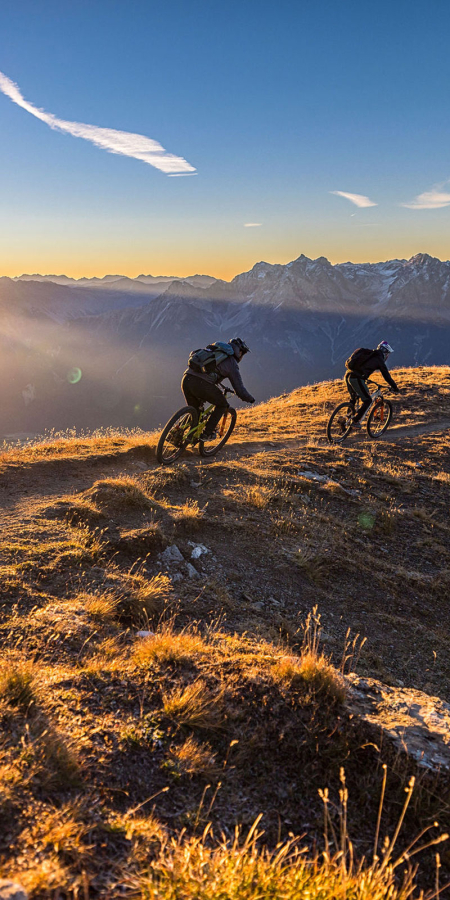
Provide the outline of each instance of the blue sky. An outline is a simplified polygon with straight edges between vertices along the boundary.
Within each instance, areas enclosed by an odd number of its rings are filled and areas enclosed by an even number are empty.
[[[145,0],[78,0],[74,3],[45,0],[2,1],[0,8],[0,72],[17,85],[26,101],[67,123],[77,122],[148,137],[195,169],[190,177],[174,177],[138,159],[106,152],[87,140],[53,129],[0,92],[0,274],[14,275],[24,271],[61,272],[77,276],[111,272],[185,274],[201,271],[229,278],[261,259],[283,263],[303,253],[333,260],[377,260],[425,251],[448,259],[450,230],[450,161],[449,60],[450,6],[446,0],[431,2],[322,2],[246,0],[174,0],[168,5]]]

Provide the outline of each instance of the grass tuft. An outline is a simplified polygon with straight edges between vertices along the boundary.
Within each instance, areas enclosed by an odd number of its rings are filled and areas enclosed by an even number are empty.
[[[94,502],[95,505],[101,509],[113,510],[140,509],[145,509],[154,508],[157,504],[150,496],[143,491],[135,479],[129,476],[122,476],[122,477],[99,480],[85,493],[85,497]]]
[[[185,688],[181,687],[163,693],[162,697],[164,712],[167,717],[176,721],[180,724],[199,729],[214,730],[220,728],[222,719],[221,714],[223,695],[223,691],[212,692],[203,680],[199,679]]]
[[[177,773],[181,775],[195,776],[202,775],[208,777],[215,773],[216,767],[215,760],[216,758],[210,747],[206,744],[199,742],[195,737],[191,735],[179,746],[171,750],[169,761]]]
[[[27,711],[35,705],[36,701],[35,666],[29,661],[25,660],[12,663],[11,667],[5,668],[0,674],[0,696],[12,705],[19,708],[23,711]]]
[[[157,634],[148,637],[139,642],[134,653],[134,660],[140,666],[146,668],[154,663],[161,664],[184,664],[194,662],[197,656],[204,656],[209,649],[199,634],[191,632],[175,633],[169,625],[161,629]]]

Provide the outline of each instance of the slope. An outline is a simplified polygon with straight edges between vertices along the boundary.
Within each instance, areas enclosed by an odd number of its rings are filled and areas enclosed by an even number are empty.
[[[5,450],[1,458],[2,527],[1,634],[3,653],[0,706],[3,729],[0,795],[2,875],[18,875],[35,896],[77,896],[77,891],[116,897],[120,885],[142,897],[149,858],[156,858],[170,836],[201,834],[207,821],[229,838],[237,822],[247,828],[262,811],[266,845],[306,832],[309,846],[321,840],[322,809],[317,790],[329,786],[332,799],[338,799],[340,766],[345,766],[350,793],[350,820],[357,855],[371,850],[375,828],[382,763],[388,764],[388,796],[382,821],[383,833],[392,832],[414,764],[385,745],[378,749],[368,729],[348,716],[342,701],[347,688],[340,672],[348,628],[367,639],[359,654],[358,671],[394,686],[405,684],[448,698],[450,688],[448,590],[450,575],[447,510],[450,497],[450,465],[445,424],[450,418],[450,368],[395,371],[402,390],[390,439],[372,443],[359,435],[338,449],[323,442],[324,421],[343,390],[340,383],[312,385],[241,414],[231,448],[214,462],[188,454],[179,465],[163,470],[154,464],[155,435],[112,435],[65,439]],[[418,792],[406,818],[405,842],[437,817],[448,828],[448,775],[420,775]],[[321,651],[317,646],[317,613],[304,625],[316,605],[322,617]],[[426,856],[420,877],[433,879]],[[155,635],[136,637],[141,628]],[[411,439],[410,428],[424,431]]]

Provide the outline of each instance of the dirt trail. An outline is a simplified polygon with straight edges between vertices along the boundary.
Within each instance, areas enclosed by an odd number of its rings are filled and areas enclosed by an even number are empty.
[[[148,469],[157,464],[155,459],[147,456],[145,463],[129,454],[110,454],[91,457],[84,460],[67,458],[39,461],[23,467],[12,467],[0,475],[0,524],[14,518],[31,520],[44,497],[50,504],[52,496],[76,493],[89,488],[94,480],[124,474],[138,475],[146,465]],[[235,441],[210,461],[245,458],[263,452],[301,449],[313,440],[327,445],[325,437],[312,434],[284,441]],[[385,442],[396,442],[409,437],[450,429],[450,420],[443,419],[419,425],[393,427],[379,440]],[[188,465],[208,464],[208,460],[193,453],[182,457],[180,461]],[[370,441],[364,432],[351,438],[342,445],[349,448]]]

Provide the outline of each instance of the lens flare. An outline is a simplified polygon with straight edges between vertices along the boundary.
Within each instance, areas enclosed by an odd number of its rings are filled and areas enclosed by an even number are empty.
[[[82,375],[82,370],[78,367],[72,367],[67,373],[67,379],[70,384],[74,384],[78,383],[81,379]]]

